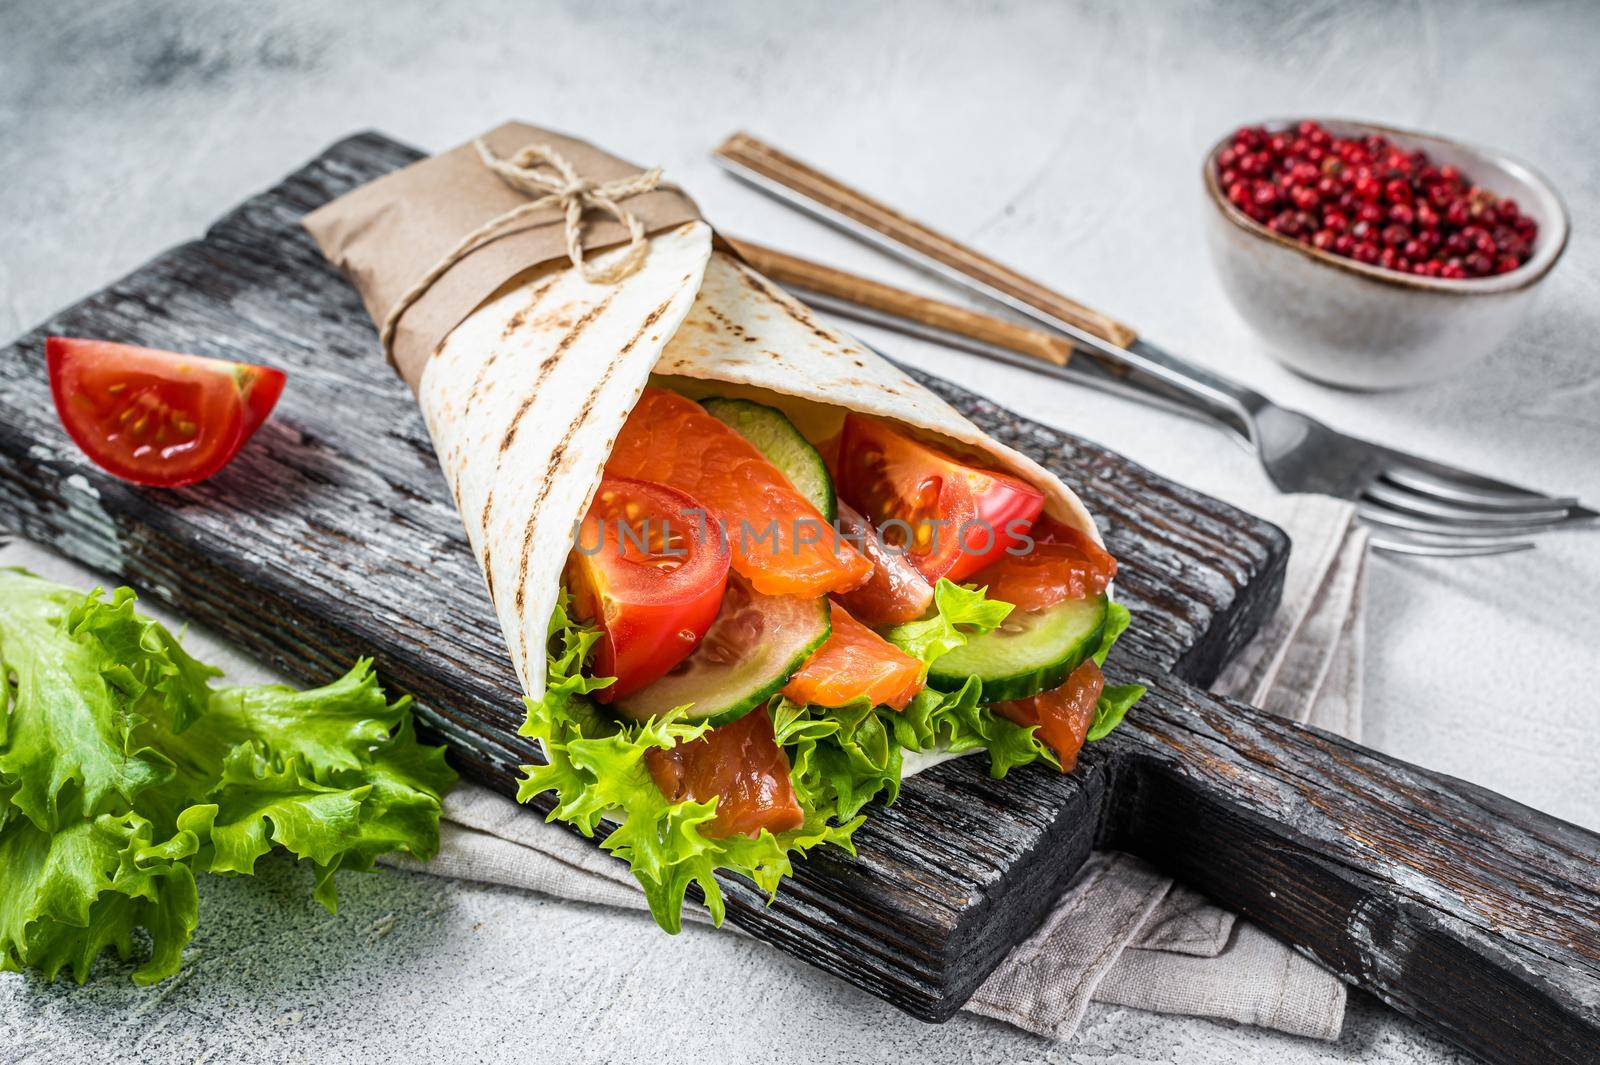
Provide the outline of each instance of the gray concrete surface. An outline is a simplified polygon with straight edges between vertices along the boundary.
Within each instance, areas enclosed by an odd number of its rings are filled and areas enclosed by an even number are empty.
[[[1535,485],[1600,499],[1600,255],[1597,251],[1600,9],[1590,4],[1036,4],[640,4],[156,3],[0,0],[0,333],[9,336],[142,262],[345,133],[370,126],[437,150],[513,114],[582,133],[641,161],[662,163],[726,230],[902,282],[928,283],[723,179],[705,154],[726,132],[746,127],[1135,325],[1155,339],[1347,428]],[[0,1061],[716,1061],[1443,1062],[1455,1055],[1370,999],[1356,999],[1342,1040],[1333,1046],[1196,1021],[1096,1007],[1076,1042],[1059,1046],[970,1017],[928,1027],[763,946],[695,928],[672,940],[635,916],[394,872],[346,881],[337,918],[314,907],[302,872],[270,862],[258,878],[205,884],[200,931],[183,976],[149,993],[132,989],[114,965],[84,989],[0,977]],[[1539,165],[1565,194],[1576,221],[1572,247],[1529,325],[1487,363],[1439,386],[1376,397],[1328,391],[1282,371],[1222,299],[1200,239],[1199,155],[1214,138],[1244,119],[1303,113],[1361,116],[1445,132],[1505,148]],[[1366,736],[1378,748],[1484,784],[1589,827],[1600,827],[1600,652],[1600,535],[1553,537],[1536,552],[1471,563],[1375,560],[1371,572]],[[1235,499],[1266,489],[1251,459],[1212,431],[1023,373],[897,340],[885,343],[1030,415],[1100,440],[1170,475]]]

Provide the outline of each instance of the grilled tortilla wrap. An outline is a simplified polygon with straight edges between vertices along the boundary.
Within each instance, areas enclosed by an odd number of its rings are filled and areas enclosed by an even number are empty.
[[[848,410],[897,421],[984,457],[1042,489],[1048,514],[1100,541],[1094,522],[1074,493],[1038,463],[990,438],[953,408],[897,368],[818,319],[808,309],[736,259],[712,248],[711,229],[695,221],[654,237],[643,268],[613,285],[589,285],[573,267],[544,271],[504,288],[455,328],[422,371],[417,396],[479,562],[525,691],[533,699],[544,694],[547,625],[554,609],[575,526],[585,513],[617,433],[651,377],[692,397],[731,395],[757,399],[782,410],[815,442],[835,434]]]

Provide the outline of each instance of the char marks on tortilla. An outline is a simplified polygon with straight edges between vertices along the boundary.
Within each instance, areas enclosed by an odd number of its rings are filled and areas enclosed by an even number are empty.
[[[656,368],[657,375],[691,379],[663,382],[693,395],[739,394],[781,407],[813,441],[836,433],[845,410],[888,418],[992,458],[1000,466],[1046,491],[1048,513],[1100,541],[1100,534],[1077,496],[1049,471],[1021,453],[994,440],[948,404],[892,364],[817,318],[812,310],[744,264],[721,252],[713,253],[695,307],[666,348]]]
[[[544,690],[546,624],[554,608],[573,526],[583,515],[615,435],[644,385],[664,343],[691,308],[710,252],[710,227],[694,221],[652,238],[651,252],[639,270],[613,285],[594,285],[570,267],[502,290],[459,325],[423,369],[417,393],[448,480],[456,487],[458,504],[474,553],[485,562],[485,582],[497,591],[495,608],[525,691],[536,696]],[[518,593],[507,594],[514,578]]]
[[[585,512],[619,431],[650,376],[695,398],[718,394],[752,398],[779,407],[814,441],[836,433],[847,410],[893,420],[960,449],[972,450],[1045,490],[1049,513],[1099,539],[1094,523],[1073,492],[1031,459],[991,439],[958,412],[892,364],[821,321],[806,307],[734,258],[711,250],[709,226],[696,221],[654,237],[642,269],[613,285],[592,285],[570,267],[503,289],[457,327],[424,369],[417,393],[487,583],[524,690],[535,698],[544,692],[545,641],[575,527]]]

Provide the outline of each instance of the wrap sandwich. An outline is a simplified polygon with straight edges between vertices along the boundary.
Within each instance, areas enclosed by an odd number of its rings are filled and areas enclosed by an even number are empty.
[[[722,248],[706,223],[695,218],[654,229],[639,265],[619,278],[589,281],[636,248],[592,252],[583,268],[557,258],[516,274],[474,307],[408,373],[526,695],[526,734],[547,760],[525,768],[519,798],[554,792],[551,816],[590,834],[609,821],[604,847],[630,864],[662,928],[678,930],[685,889],[698,882],[714,921],[724,913],[715,871],[732,871],[775,893],[795,854],[825,843],[846,847],[872,799],[893,802],[908,768],[936,756],[983,750],[996,777],[1032,761],[1070,771],[1083,743],[1109,733],[1143,689],[1106,684],[1098,668],[1129,616],[1110,596],[1116,565],[1077,495],[1036,462],[993,439],[896,367],[846,337]]]

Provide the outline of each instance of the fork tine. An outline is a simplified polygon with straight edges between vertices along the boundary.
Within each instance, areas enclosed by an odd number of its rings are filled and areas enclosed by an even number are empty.
[[[1458,537],[1522,537],[1539,535],[1559,528],[1560,524],[1504,524],[1492,522],[1460,522],[1429,517],[1403,511],[1364,499],[1357,504],[1357,517],[1366,523],[1391,529]]]
[[[1546,508],[1535,511],[1476,507],[1465,504],[1449,502],[1378,480],[1367,486],[1364,496],[1372,501],[1415,514],[1454,523],[1495,524],[1510,526],[1523,525],[1556,525],[1566,522],[1572,514],[1568,508]]]
[[[1505,554],[1532,549],[1536,546],[1530,541],[1460,541],[1449,543],[1428,543],[1387,536],[1375,536],[1369,539],[1369,546],[1376,551],[1416,556],[1450,558],[1482,557]]]
[[[1407,456],[1384,471],[1385,478],[1398,486],[1441,500],[1507,511],[1533,511],[1571,508],[1579,504],[1575,497],[1552,497],[1431,462]]]

